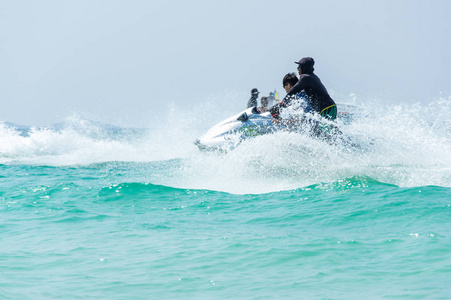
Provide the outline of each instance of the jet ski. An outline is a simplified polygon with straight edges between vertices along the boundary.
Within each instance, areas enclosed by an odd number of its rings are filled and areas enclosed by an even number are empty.
[[[221,122],[214,126],[198,139],[195,141],[195,145],[201,150],[214,150],[225,151],[233,149],[246,139],[252,138],[261,135],[268,134],[284,127],[280,125],[272,123],[273,118],[269,112],[260,112],[256,106],[245,110]]]
[[[274,123],[272,115],[268,112],[260,112],[256,106],[245,110],[221,122],[214,126],[193,143],[202,151],[213,151],[226,152],[235,148],[244,141],[262,135],[273,133],[279,130],[291,130],[288,126],[280,124]],[[353,105],[343,104],[337,106],[343,108],[337,113],[337,118],[341,120],[343,124],[350,124],[357,114],[357,107]]]

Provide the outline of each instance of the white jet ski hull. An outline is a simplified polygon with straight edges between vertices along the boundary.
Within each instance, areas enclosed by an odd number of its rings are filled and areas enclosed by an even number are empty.
[[[260,113],[255,106],[254,108],[249,108],[223,121],[214,126],[198,139],[195,141],[195,145],[201,150],[225,151],[233,149],[245,140],[261,135],[272,133],[278,130],[287,128],[286,126],[273,123],[273,118],[269,112]],[[345,125],[351,123],[358,110],[357,106],[347,105],[338,105],[346,109],[339,111],[337,116]]]
[[[194,142],[200,150],[223,150],[225,151],[233,149],[243,141],[253,137],[273,132],[282,126],[272,123],[273,118],[269,112],[261,113],[254,107],[248,109],[221,122],[214,126],[198,139]]]

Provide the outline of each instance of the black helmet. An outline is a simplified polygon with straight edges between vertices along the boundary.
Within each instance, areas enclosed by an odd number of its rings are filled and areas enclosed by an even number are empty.
[[[251,90],[251,93],[254,94],[259,94],[259,92],[257,88],[255,88]]]
[[[314,71],[314,67],[313,67],[315,63],[314,59],[310,57],[305,57],[300,60],[301,61],[295,62],[295,63],[299,65],[303,74],[312,74]]]

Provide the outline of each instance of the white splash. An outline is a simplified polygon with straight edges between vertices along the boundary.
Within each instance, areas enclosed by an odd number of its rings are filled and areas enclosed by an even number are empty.
[[[114,127],[75,117],[68,118],[65,123],[45,128],[22,128],[0,123],[0,164],[24,164],[62,166],[85,165],[104,162],[121,161],[136,163],[165,162],[176,159],[180,162],[178,166],[165,173],[161,172],[156,175],[141,169],[138,180],[177,187],[218,190],[236,193],[259,193],[298,188],[322,182],[332,182],[353,176],[366,176],[382,182],[403,186],[422,186],[426,185],[451,186],[451,98],[441,99],[427,105],[365,105],[364,110],[369,114],[346,126],[342,126],[343,133],[352,139],[354,146],[350,147],[342,144],[332,144],[303,135],[285,132],[262,136],[245,142],[236,149],[225,154],[199,152],[193,141],[216,123],[236,113],[233,109],[236,103],[227,108],[227,103],[230,99],[221,99],[219,107],[214,105],[217,101],[199,104],[189,111],[183,111],[173,105],[166,116],[159,116],[149,121],[149,128],[135,129]]]

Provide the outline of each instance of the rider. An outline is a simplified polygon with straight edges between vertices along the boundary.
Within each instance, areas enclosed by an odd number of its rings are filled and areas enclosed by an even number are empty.
[[[259,93],[258,89],[256,88],[255,88],[251,90],[251,97],[248,102],[247,104],[247,108],[253,107],[257,106],[257,100]]]
[[[318,77],[313,72],[314,60],[310,57],[303,57],[300,61],[295,63],[299,65],[297,68],[300,76],[299,80],[289,89],[286,96],[279,107],[285,107],[291,104],[293,95],[298,95],[301,91],[305,92],[311,106],[314,111],[327,119],[332,120],[336,119],[337,109],[334,100],[331,98],[326,89]],[[274,117],[278,117],[278,111],[274,111],[277,113]]]
[[[310,102],[305,92],[301,90],[301,92],[294,94],[289,97],[284,101],[278,103],[272,107],[270,111],[274,118],[279,118],[280,109],[288,106],[292,104],[293,100],[298,100],[299,107],[303,109],[304,113],[312,112],[313,108],[311,107]],[[287,94],[291,89],[299,81],[295,73],[289,73],[284,76],[283,81],[283,86]]]
[[[257,109],[261,112],[267,112],[268,110],[269,98],[267,97],[261,97],[260,101],[262,106]]]

